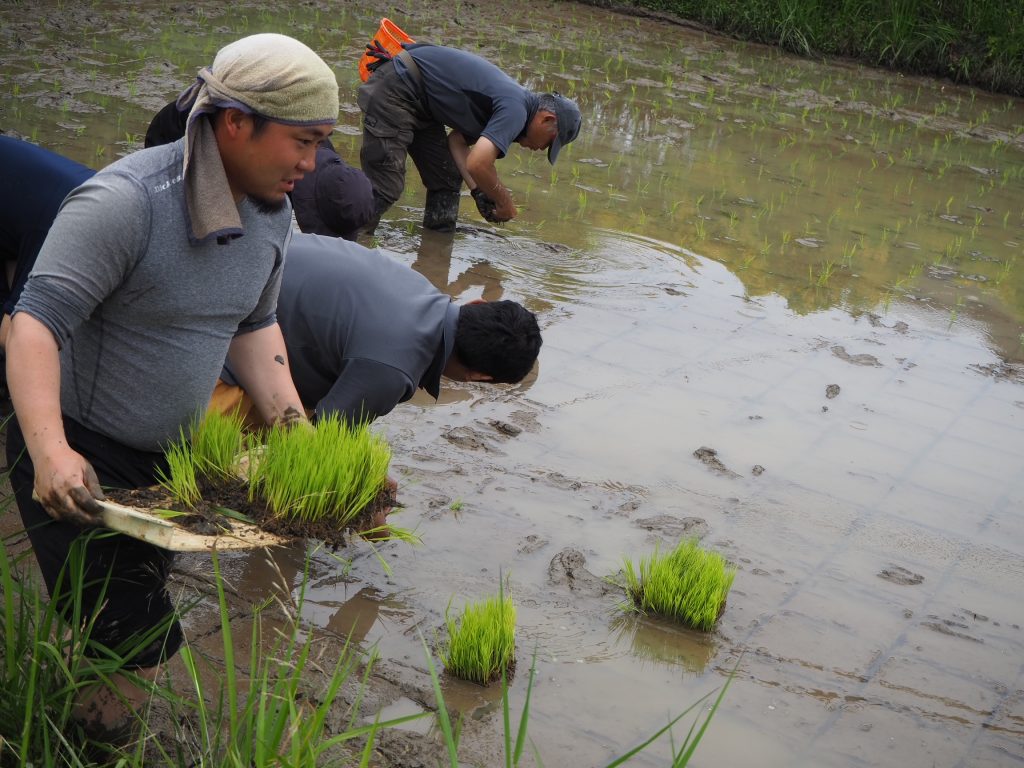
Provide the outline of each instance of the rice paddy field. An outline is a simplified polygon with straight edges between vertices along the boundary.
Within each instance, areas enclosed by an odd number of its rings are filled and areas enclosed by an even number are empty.
[[[416,531],[423,543],[356,544],[336,553],[315,549],[303,613],[313,631],[375,647],[380,656],[371,703],[389,716],[421,711],[433,701],[419,634],[432,639],[443,629],[446,608],[494,595],[503,577],[516,607],[516,662],[523,673],[538,649],[529,733],[546,765],[603,766],[737,672],[695,758],[694,765],[832,766],[1024,766],[1024,144],[1024,100],[844,62],[812,61],[671,24],[566,2],[507,4],[233,3],[6,2],[0,9],[0,128],[98,168],[139,147],[149,119],[232,39],[262,30],[290,33],[319,51],[338,73],[343,106],[334,144],[356,164],[360,135],[356,60],[385,14],[415,38],[476,50],[529,87],[572,95],[584,114],[582,133],[555,164],[515,146],[497,167],[521,214],[500,228],[481,221],[467,195],[454,239],[420,230],[424,193],[411,166],[406,193],[378,229],[374,243],[406,260],[458,300],[512,298],[537,311],[545,339],[537,371],[515,387],[449,385],[438,402],[419,395],[374,425],[391,443],[401,509],[393,522]],[[621,612],[622,595],[605,580],[623,565],[692,536],[738,569],[721,618],[710,633]],[[298,592],[306,547],[222,557],[220,565],[240,602]],[[493,765],[500,750],[500,691],[446,678],[445,699],[465,715],[466,764]],[[419,721],[386,738],[382,765],[413,766],[437,733]],[[198,645],[219,619],[215,600],[187,619]],[[666,765],[667,745],[642,752],[631,765]],[[209,559],[191,555],[180,562],[182,578],[209,570]],[[527,674],[512,680],[512,703],[523,701]],[[10,511],[0,529],[18,528]]]

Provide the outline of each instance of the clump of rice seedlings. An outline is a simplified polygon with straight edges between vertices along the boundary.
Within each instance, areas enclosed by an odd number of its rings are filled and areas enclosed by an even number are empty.
[[[503,590],[497,595],[475,603],[467,603],[459,617],[452,615],[450,602],[445,617],[447,637],[439,649],[439,655],[448,673],[459,678],[485,685],[507,676],[510,672],[514,661],[516,611],[510,596],[504,594]]]
[[[162,468],[157,468],[157,476],[159,484],[178,502],[189,507],[194,507],[200,499],[201,495],[198,484],[198,474],[191,446],[183,429],[179,440],[169,446],[165,451],[165,458],[168,465],[168,471],[164,472]]]
[[[275,516],[301,522],[325,522],[342,528],[373,502],[387,483],[387,473],[391,455],[389,446],[383,438],[371,432],[367,424],[352,425],[335,415],[319,419],[315,425],[288,428],[276,426],[265,434],[265,445],[257,459],[250,461],[250,498],[261,495]]]
[[[696,539],[683,540],[671,553],[662,554],[656,549],[649,558],[641,558],[637,567],[628,558],[624,558],[626,589],[630,599],[628,607],[642,613],[652,613],[671,618],[693,628],[705,631],[712,629],[723,609],[727,595],[735,577],[736,568],[728,567],[722,555],[701,549]]]
[[[237,464],[245,445],[242,417],[237,410],[226,415],[215,411],[208,412],[191,431],[191,446],[197,468],[201,473],[211,478],[235,477],[237,473]]]
[[[201,500],[200,479],[222,480],[236,475],[238,459],[245,442],[242,427],[242,418],[236,413],[226,415],[215,412],[210,412],[192,426],[188,435],[181,429],[179,440],[171,444],[164,452],[169,467],[167,472],[158,471],[159,484],[168,491],[175,500],[192,508]]]

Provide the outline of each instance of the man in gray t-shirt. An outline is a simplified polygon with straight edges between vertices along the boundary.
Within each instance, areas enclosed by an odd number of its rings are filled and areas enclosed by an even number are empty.
[[[542,341],[535,316],[515,301],[474,302],[459,306],[411,267],[379,252],[340,239],[296,233],[290,242],[278,305],[278,317],[285,339],[291,371],[303,404],[317,415],[338,414],[351,421],[374,420],[413,396],[418,387],[438,398],[441,376],[460,381],[518,383],[534,366]],[[230,361],[222,374],[213,407],[229,411],[242,394],[230,386],[237,383]]]
[[[556,93],[537,94],[520,85],[492,63],[466,51],[435,45],[411,44],[397,56],[374,66],[374,71],[358,92],[358,103],[364,114],[361,166],[374,187],[377,219],[398,199],[404,189],[406,154],[411,155],[428,190],[423,222],[426,228],[451,231],[456,224],[462,180],[466,182],[481,214],[490,222],[510,221],[518,213],[509,192],[497,175],[495,160],[504,157],[513,142],[532,150],[548,149],[548,159],[553,164],[562,146],[574,140],[580,131],[581,115],[575,102]]]
[[[331,69],[307,46],[281,34],[246,37],[223,48],[195,82],[196,98],[185,137],[180,142],[123,157],[77,187],[63,202],[14,311],[7,346],[8,381],[18,423],[8,424],[6,448],[12,489],[53,602],[68,618],[89,623],[91,642],[150,680],[183,639],[166,586],[171,553],[123,535],[87,536],[102,520],[102,485],[132,489],[153,484],[166,465],[162,450],[203,410],[227,354],[268,422],[305,418],[291,378],[275,308],[291,221],[287,196],[300,176],[313,169],[316,144],[331,132],[338,113],[337,82]],[[146,694],[118,672],[107,686],[82,688],[75,706],[87,730],[102,740],[133,722],[124,704],[138,706]],[[80,570],[65,567],[81,547]]]

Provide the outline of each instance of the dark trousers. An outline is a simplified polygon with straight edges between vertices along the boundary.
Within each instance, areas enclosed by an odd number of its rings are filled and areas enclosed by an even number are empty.
[[[89,640],[126,657],[125,669],[153,667],[176,652],[182,641],[182,631],[165,585],[173,557],[171,552],[103,528],[85,528],[51,518],[39,503],[33,500],[34,468],[18,424],[13,418],[8,424],[6,444],[10,481],[23,521],[52,600],[67,619],[73,620],[78,589],[81,595],[81,620],[92,615],[96,620]],[[137,488],[155,485],[157,467],[167,468],[162,454],[132,449],[66,418],[63,422],[69,446],[90,461],[104,487]],[[81,555],[80,564],[71,554]]]
[[[417,93],[395,70],[394,62],[386,62],[359,88],[357,100],[363,113],[364,132],[360,155],[362,169],[373,185],[377,219],[400,197],[405,186],[406,157],[411,155],[427,191],[424,225],[432,229],[454,228],[462,179],[448,146],[446,128],[426,110]]]

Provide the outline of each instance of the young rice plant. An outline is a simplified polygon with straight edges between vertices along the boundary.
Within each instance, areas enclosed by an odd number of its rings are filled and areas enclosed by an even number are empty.
[[[169,472],[158,471],[159,482],[177,501],[188,506],[195,506],[201,496],[199,485],[200,478],[221,479],[235,475],[237,468],[237,462],[245,443],[241,418],[237,412],[229,415],[211,411],[191,427],[189,436],[182,430],[179,440],[164,450]]]
[[[677,620],[690,627],[705,631],[712,629],[723,609],[726,598],[737,570],[728,566],[721,555],[701,549],[696,539],[683,540],[671,553],[662,554],[656,549],[649,558],[641,558],[637,567],[629,558],[624,558],[626,589],[630,599],[629,607],[641,613],[653,613]]]
[[[439,649],[439,655],[446,671],[459,678],[486,685],[508,674],[514,659],[516,611],[510,596],[504,594],[503,589],[499,594],[476,603],[467,603],[459,617],[452,616],[450,602],[446,614],[447,641]]]
[[[391,449],[383,438],[371,432],[367,424],[351,425],[334,414],[320,419],[311,427],[274,427],[266,433],[265,449],[250,462],[250,496],[262,495],[275,515],[300,521],[316,522],[323,521],[342,527],[350,522],[371,503],[386,484]]]

